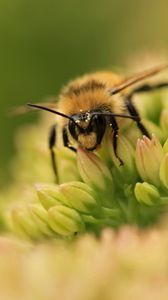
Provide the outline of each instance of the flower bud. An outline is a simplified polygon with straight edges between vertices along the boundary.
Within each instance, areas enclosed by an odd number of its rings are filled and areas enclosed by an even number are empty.
[[[133,148],[129,141],[123,136],[121,135],[118,136],[117,145],[117,153],[119,157],[123,162],[123,165],[121,165],[119,160],[116,156],[113,149],[112,143],[113,142],[109,141],[109,145],[111,156],[112,159],[119,172],[119,173],[123,175],[125,180],[127,181],[131,180],[136,177],[137,174],[135,166],[135,162],[134,158],[135,156]]]
[[[81,182],[68,182],[70,183],[65,183],[61,185],[60,186],[60,192],[64,195],[67,200],[68,204],[68,206],[73,208],[79,211],[80,212],[93,215],[96,214],[100,213],[101,209],[100,205],[97,202],[94,198],[92,189],[86,184]]]
[[[165,143],[164,142],[163,149],[164,153],[168,153],[168,137]]]
[[[167,137],[168,129],[168,110],[166,109],[164,109],[161,114],[160,121],[161,127],[164,133],[165,137]]]
[[[67,200],[66,199],[62,193],[60,193],[59,186],[52,184],[40,184],[36,185],[37,194],[39,199],[41,203],[45,209],[49,209],[49,208],[58,204],[59,205],[62,203],[68,204]]]
[[[143,124],[149,133],[154,133],[158,138],[158,139],[162,141],[164,138],[164,134],[162,129],[154,123],[151,121],[147,119],[144,119],[142,120]]]
[[[15,233],[25,238],[25,237],[33,239],[38,239],[42,237],[42,233],[41,232],[35,223],[30,213],[27,208],[28,207],[15,207],[11,210],[10,215],[10,225]]]
[[[160,198],[160,196],[159,192],[156,187],[148,183],[144,182],[142,183],[137,183],[134,190],[136,198],[137,198],[138,202],[145,204],[149,206],[152,206],[158,203]]]
[[[48,216],[47,212],[41,205],[37,204],[29,204],[28,207],[30,213],[32,217],[32,218],[41,232],[46,236],[50,236],[48,237],[54,236],[54,232],[51,229],[48,224]]]
[[[156,186],[160,186],[159,170],[161,161],[163,157],[163,150],[161,145],[157,138],[153,135],[151,140],[145,136],[144,135],[142,140],[138,139],[137,144],[135,157],[137,169],[143,181],[148,181]]]
[[[59,183],[62,183],[71,181],[75,180],[79,180],[80,178],[77,168],[76,158],[76,154],[74,152],[67,148],[63,147],[59,148],[55,148],[54,151],[56,152],[56,156],[57,162],[62,162],[57,164],[58,170],[58,177]]]
[[[49,224],[54,231],[55,232],[63,236],[70,236],[80,232],[83,232],[85,228],[84,222],[83,221],[79,213],[73,209],[65,206],[60,205],[56,205],[58,206],[52,207],[48,210],[48,216]]]
[[[160,167],[160,179],[163,185],[168,189],[168,153],[167,153],[162,160]]]
[[[84,182],[90,185],[99,189],[104,190],[108,187],[112,186],[113,183],[112,176],[109,170],[103,161],[97,156],[92,152],[87,151],[82,148],[78,148],[77,159],[78,166],[80,174]]]

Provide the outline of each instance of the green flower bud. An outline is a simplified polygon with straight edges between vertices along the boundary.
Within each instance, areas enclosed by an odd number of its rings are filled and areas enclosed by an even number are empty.
[[[79,213],[73,209],[65,206],[60,205],[56,205],[58,206],[52,207],[48,210],[48,216],[49,224],[54,231],[55,232],[63,236],[70,236],[80,232],[83,232],[85,228],[84,222],[83,221]]]
[[[165,143],[164,142],[163,149],[164,153],[168,153],[168,137]]]
[[[48,221],[48,215],[46,210],[38,204],[29,204],[28,207],[30,213],[32,217],[32,218],[41,232],[46,236],[50,236],[48,237],[54,236],[54,234],[50,227],[49,228]]]
[[[68,206],[73,208],[79,211],[80,212],[93,215],[96,214],[100,213],[101,209],[100,204],[99,206],[96,200],[95,200],[93,196],[93,192],[91,188],[86,184],[81,182],[68,182],[70,183],[65,183],[61,185],[60,186],[60,190],[67,200],[68,204]]]
[[[151,140],[145,136],[141,139],[142,140],[138,139],[137,143],[135,159],[137,168],[142,180],[147,181],[157,186],[160,186],[159,170],[161,161],[163,157],[163,150],[161,145],[157,138],[153,135]]]
[[[59,183],[69,182],[70,181],[79,180],[80,178],[77,168],[76,158],[76,154],[74,152],[67,148],[63,147],[59,148],[55,148],[55,153],[57,161],[58,162],[62,161],[61,162],[61,164],[59,163],[57,164],[58,170],[58,179]]]
[[[160,179],[163,185],[168,189],[168,152],[164,157],[161,163],[160,168]]]
[[[137,198],[138,202],[145,204],[149,206],[152,206],[159,202],[160,196],[159,192],[156,187],[146,182],[142,182],[144,183],[137,183],[134,190],[136,198]]]
[[[161,114],[160,121],[161,127],[164,133],[165,137],[167,137],[168,129],[168,110],[166,109],[164,110],[163,110]]]
[[[164,139],[164,134],[162,129],[154,123],[152,121],[145,119],[143,119],[142,122],[147,130],[148,130],[149,133],[153,133],[157,136],[159,140],[163,141]]]
[[[92,152],[87,151],[82,148],[78,148],[77,159],[79,171],[82,178],[84,182],[90,185],[99,189],[104,190],[107,188],[109,189],[109,187],[113,185],[112,175],[111,174],[108,168],[102,160]]]
[[[41,203],[45,209],[49,209],[49,208],[58,204],[59,205],[62,203],[64,203],[68,205],[68,203],[66,199],[62,193],[60,193],[59,186],[52,184],[39,184],[37,185],[36,186],[37,194],[39,199]]]
[[[117,153],[118,155],[123,162],[124,164],[121,166],[119,159],[116,156],[113,149],[112,143],[113,142],[109,141],[109,145],[111,156],[112,159],[120,174],[124,175],[124,179],[129,181],[135,178],[137,174],[135,166],[135,159],[134,161],[135,153],[133,147],[128,140],[124,136],[120,135],[118,136]]]
[[[40,230],[37,226],[32,217],[26,206],[24,207],[15,207],[11,210],[10,217],[10,224],[13,230],[16,234],[21,236],[25,238],[37,239],[42,238],[42,234]]]

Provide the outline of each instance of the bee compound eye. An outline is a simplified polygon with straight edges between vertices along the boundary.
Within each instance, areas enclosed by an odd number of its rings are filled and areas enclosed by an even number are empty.
[[[104,134],[106,127],[106,120],[104,116],[102,115],[95,114],[92,119],[92,123],[93,131],[96,132],[97,138],[97,144],[100,144]]]
[[[76,140],[78,139],[78,129],[76,125],[75,126],[75,122],[74,122],[71,120],[70,120],[68,125],[69,131],[73,138]]]
[[[92,119],[92,125],[96,127],[96,129],[100,129],[101,127],[105,128],[104,127],[106,123],[104,116],[100,115],[94,115]]]

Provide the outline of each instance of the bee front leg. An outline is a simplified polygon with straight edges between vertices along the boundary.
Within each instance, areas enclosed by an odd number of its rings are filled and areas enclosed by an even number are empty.
[[[117,153],[117,149],[118,133],[118,125],[115,118],[114,117],[110,117],[110,127],[112,128],[113,132],[113,141],[112,139],[114,153],[117,159],[119,160],[121,166],[122,165],[124,164],[122,160],[118,155]]]
[[[168,82],[159,82],[161,83],[153,84],[145,84],[141,85],[133,90],[131,93],[132,95],[136,93],[140,93],[153,91],[158,89],[167,88],[168,88]]]
[[[56,181],[58,181],[58,174],[56,162],[55,156],[54,147],[56,143],[56,125],[53,125],[51,128],[49,136],[49,140],[48,141],[51,158],[51,161],[53,170],[56,177]]]
[[[144,125],[142,124],[141,119],[137,110],[132,102],[132,97],[137,93],[141,93],[153,91],[158,89],[167,88],[168,88],[168,82],[161,82],[163,83],[159,83],[154,85],[146,84],[144,84],[134,89],[130,94],[126,96],[125,103],[128,110],[131,115],[137,117],[136,122],[138,127],[142,133],[144,135],[145,135],[150,138],[150,135]]]
[[[134,120],[137,124],[138,128],[139,128],[143,135],[145,135],[150,138],[150,134],[149,133],[141,121],[141,120],[140,116],[133,103],[132,102],[132,96],[134,95],[130,95],[126,97],[125,102],[127,108],[131,116],[133,116],[137,118]]]
[[[62,136],[63,134],[63,142],[64,146],[70,149],[75,152],[76,152],[76,149],[74,147],[70,146],[68,135],[66,125],[63,129]]]

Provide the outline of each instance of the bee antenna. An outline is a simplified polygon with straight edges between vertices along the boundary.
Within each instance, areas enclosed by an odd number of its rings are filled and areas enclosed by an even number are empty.
[[[149,70],[136,74],[124,80],[124,81],[117,85],[109,91],[111,95],[112,95],[116,94],[130,86],[144,79],[154,75],[167,68],[168,68],[168,64],[163,64],[157,67],[154,67]]]
[[[94,115],[99,115],[110,116],[115,117],[126,118],[134,120],[136,120],[140,117],[136,116],[129,115],[123,114],[119,114],[108,112],[96,112],[92,114],[92,118]]]
[[[77,126],[77,125],[74,119],[69,116],[62,113],[58,111],[56,111],[47,107],[35,104],[28,103],[27,105],[34,108],[44,110],[55,114],[63,117],[69,119],[74,122],[76,126]]]

